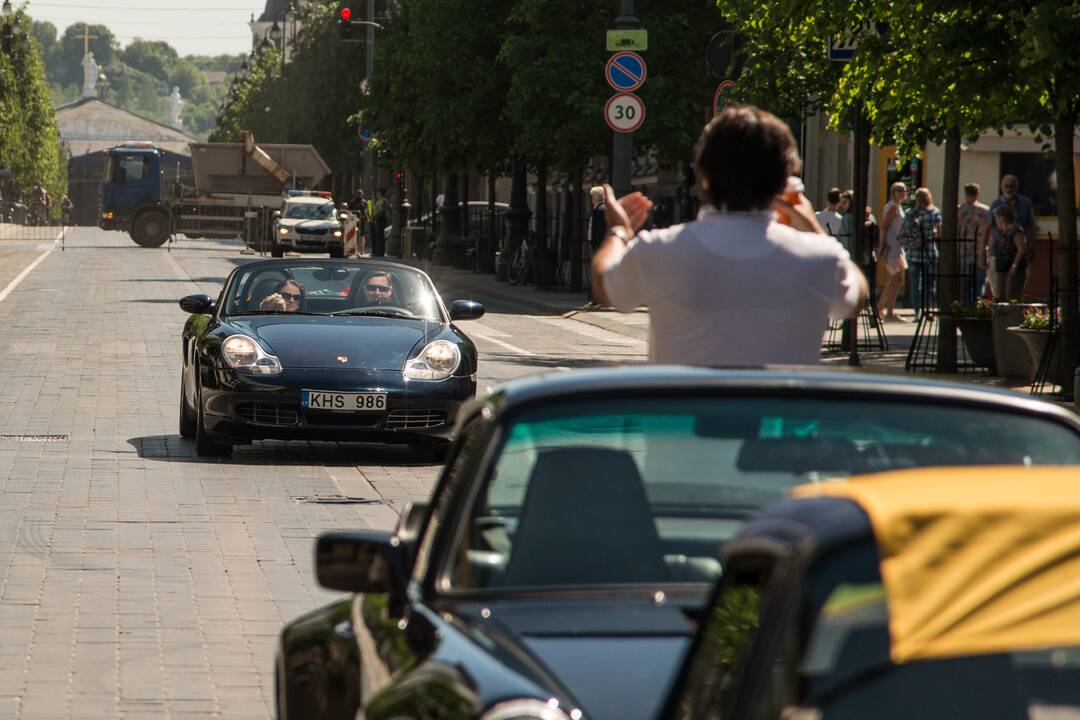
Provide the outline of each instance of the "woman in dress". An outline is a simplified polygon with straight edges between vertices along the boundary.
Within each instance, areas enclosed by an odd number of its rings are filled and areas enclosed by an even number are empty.
[[[883,258],[888,277],[879,297],[879,311],[883,313],[883,319],[887,321],[903,321],[895,312],[895,302],[901,288],[904,272],[908,266],[904,250],[899,241],[899,232],[903,223],[904,213],[902,204],[907,195],[907,188],[902,182],[895,182],[890,189],[890,200],[883,209],[880,241],[876,250],[878,257]]]

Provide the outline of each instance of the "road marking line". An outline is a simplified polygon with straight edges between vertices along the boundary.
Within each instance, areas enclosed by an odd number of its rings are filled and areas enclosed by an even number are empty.
[[[194,288],[197,293],[201,290],[196,282],[191,277],[179,264],[171,253],[166,252],[164,255],[166,262],[170,267],[173,272],[176,279],[190,283]]]
[[[52,252],[60,238],[58,236],[51,246],[50,246],[27,267],[14,278],[0,293],[0,302],[3,302],[30,273]]]
[[[472,329],[469,334],[471,337],[490,342],[514,353],[528,357],[541,357],[540,355],[495,338],[479,333]],[[571,369],[564,366],[557,366],[552,369],[565,372]]]

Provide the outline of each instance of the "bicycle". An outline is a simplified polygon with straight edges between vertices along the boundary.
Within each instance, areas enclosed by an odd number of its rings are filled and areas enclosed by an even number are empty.
[[[523,285],[530,281],[532,274],[531,251],[529,240],[533,234],[529,232],[529,236],[522,238],[521,242],[511,258],[507,268],[509,283],[516,285]]]

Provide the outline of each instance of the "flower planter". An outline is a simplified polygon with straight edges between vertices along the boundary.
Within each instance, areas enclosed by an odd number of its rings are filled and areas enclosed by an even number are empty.
[[[958,317],[954,320],[959,330],[966,349],[970,357],[975,364],[988,369],[990,373],[996,373],[996,365],[994,339],[991,318]]]
[[[1018,326],[1023,322],[1025,310],[1034,307],[1047,307],[1042,304],[996,303],[991,306],[992,332],[996,371],[1002,377],[1016,381],[1032,382],[1036,367],[1032,362],[1031,354],[1023,340],[1018,334],[1009,332],[1009,328]]]
[[[1010,327],[1008,332],[1019,338],[1025,345],[1029,353],[1033,367],[1037,370],[1045,352],[1050,334],[1048,330],[1036,330],[1017,327]],[[1065,373],[1061,336],[1057,338],[1053,349],[1048,373],[1046,378],[1047,382],[1066,388],[1072,384],[1073,380],[1070,373]]]

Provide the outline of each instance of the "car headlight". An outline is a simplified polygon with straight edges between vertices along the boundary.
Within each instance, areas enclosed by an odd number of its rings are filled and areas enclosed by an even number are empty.
[[[333,231],[333,235],[336,237],[341,237],[343,232],[339,229]]]
[[[255,374],[267,375],[280,373],[283,369],[278,358],[265,352],[260,345],[250,338],[244,335],[232,335],[225,340],[222,347],[222,355],[229,366],[236,369]]]
[[[289,229],[286,227],[280,227],[279,230],[279,234],[282,235],[286,235],[289,233]]]
[[[546,702],[538,699],[526,699],[522,698],[502,702],[494,706],[483,715],[481,720],[580,720],[583,716],[581,710],[575,709],[570,711],[569,715],[560,709],[558,702],[554,697]]]
[[[428,344],[416,357],[409,360],[405,364],[404,375],[407,380],[442,380],[451,376],[457,369],[461,361],[461,354],[456,344],[444,340],[437,340]]]

